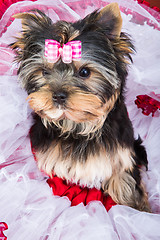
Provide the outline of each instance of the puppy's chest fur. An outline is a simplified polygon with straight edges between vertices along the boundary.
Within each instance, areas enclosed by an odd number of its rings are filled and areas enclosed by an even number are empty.
[[[36,152],[36,158],[38,163],[38,167],[49,175],[51,176],[54,174],[70,182],[78,184],[81,186],[86,186],[91,188],[95,187],[98,189],[102,188],[112,176],[119,174],[125,171],[131,171],[134,163],[133,154],[129,148],[123,148],[119,145],[117,145],[117,149],[109,152],[103,147],[99,147],[98,144],[99,143],[95,144],[94,149],[98,148],[98,151],[86,153],[87,149],[87,145],[85,151],[81,154],[72,154],[73,152],[72,146],[68,146],[67,150],[64,145],[60,142],[55,144],[54,140],[46,151],[40,151],[42,150]]]

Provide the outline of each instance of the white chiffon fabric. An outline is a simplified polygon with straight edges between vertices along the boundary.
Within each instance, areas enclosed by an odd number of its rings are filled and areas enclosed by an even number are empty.
[[[158,29],[160,26],[154,15],[150,13],[133,0],[120,1],[116,0],[119,4],[122,12],[123,22],[123,30],[131,35],[135,44],[137,53],[133,56],[134,64],[129,67],[129,72],[126,95],[126,99],[129,115],[133,123],[136,137],[140,135],[143,140],[147,151],[149,163],[149,171],[142,174],[149,196],[149,200],[153,213],[140,212],[129,207],[123,206],[113,206],[108,213],[99,201],[94,201],[85,206],[82,204],[72,207],[69,200],[65,197],[54,196],[46,181],[47,177],[38,170],[36,164],[32,155],[28,133],[33,121],[30,109],[26,100],[27,95],[21,87],[16,74],[17,66],[13,63],[14,53],[6,46],[14,40],[14,36],[21,30],[21,24],[20,20],[14,20],[11,16],[16,13],[27,11],[30,9],[37,8],[46,12],[54,22],[60,19],[68,21],[74,21],[79,19],[96,9],[100,8],[113,1],[109,0],[105,1],[61,0],[39,0],[35,2],[25,1],[16,3],[7,9],[0,22],[0,222],[6,222],[9,227],[5,234],[9,240],[87,240],[91,239],[112,240],[120,239],[125,240],[133,239],[140,240],[156,240],[160,239],[160,133],[160,119],[159,112],[156,113],[155,117],[142,115],[142,109],[138,109],[134,102],[138,94],[147,94],[154,97],[160,101],[160,33]]]

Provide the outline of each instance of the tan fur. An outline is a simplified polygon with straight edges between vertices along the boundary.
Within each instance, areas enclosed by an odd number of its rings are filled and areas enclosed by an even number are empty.
[[[32,109],[43,118],[45,119],[43,122],[46,127],[46,119],[49,122],[53,122],[61,129],[63,133],[68,132],[75,129],[77,123],[81,123],[81,131],[78,133],[84,135],[95,132],[102,127],[105,119],[107,115],[112,109],[119,95],[117,90],[115,93],[109,100],[104,103],[95,95],[80,91],[74,88],[71,89],[71,93],[69,97],[65,108],[61,107],[57,108],[54,104],[52,98],[52,92],[49,86],[47,84],[38,91],[30,94],[27,98],[29,100],[29,104]],[[60,119],[64,119],[63,123],[60,124],[59,121]]]
[[[74,31],[73,31],[72,35],[69,37],[68,42],[72,41],[73,40],[77,37],[79,36],[80,32],[81,31],[76,30]]]
[[[120,36],[121,31],[122,27],[122,19],[120,11],[118,4],[119,3],[111,3],[109,4],[100,11],[99,16],[100,21],[102,17],[103,19],[103,16],[107,16],[107,13],[109,13],[108,16],[111,16],[111,14],[113,19],[113,16],[116,20],[116,25],[115,25],[113,30],[112,33],[112,34],[116,36]]]
[[[47,22],[47,18],[42,17],[36,10],[36,15],[35,12],[27,12],[14,14],[12,17],[16,19],[21,19],[22,23],[22,27],[24,31],[26,31],[30,30],[30,26],[29,21],[32,21],[32,24],[34,24],[36,28],[36,22],[35,24],[36,20],[37,22],[41,22],[45,25]],[[31,20],[29,20],[33,18],[34,20],[35,18],[35,22]]]
[[[32,109],[43,119],[45,119],[49,121],[50,122],[52,122],[53,119],[59,119],[63,114],[63,110],[60,108],[53,107],[52,100],[51,102],[52,95],[50,91],[42,91],[40,92],[36,92],[31,94],[27,97],[27,101],[29,98],[29,104]],[[46,127],[48,126],[44,124]],[[45,123],[45,122],[46,121],[42,122]]]
[[[101,129],[105,119],[103,116],[102,118],[98,119],[98,120],[93,122],[89,121],[78,123],[74,123],[76,122],[69,119],[66,119],[58,121],[56,121],[52,120],[52,121],[61,131],[61,135],[69,136],[71,134],[76,130],[77,130],[76,135],[86,136],[89,141],[90,138],[90,140],[94,137],[98,137],[101,133]],[[48,122],[48,124],[51,124],[51,122]],[[77,129],[77,124],[78,126],[78,131]]]
[[[84,92],[78,91],[77,91],[69,97],[68,103],[69,113],[67,114],[70,114],[70,109],[74,114],[72,115],[74,119],[71,119],[77,122],[86,121],[86,120],[91,121],[95,119],[96,118],[103,116],[105,112],[104,111],[104,106],[101,100],[95,95]]]
[[[135,187],[136,182],[135,181],[131,175],[126,172],[120,172],[119,174],[115,174],[110,178],[107,189],[107,193],[112,197],[115,202],[119,203],[124,204],[127,202],[131,201],[131,198],[133,194],[133,190]]]
[[[97,131],[102,128],[106,116],[105,112],[105,108],[103,107],[100,108],[100,101],[98,101],[97,109],[94,110],[94,114],[90,114],[90,113],[85,111],[93,111],[89,105],[90,104],[91,106],[90,101],[85,105],[90,107],[89,109],[86,109],[84,103],[83,109],[81,105],[79,107],[79,103],[81,100],[81,102],[85,101],[85,100],[78,98],[78,95],[75,94],[75,99],[77,95],[77,97],[79,100],[76,104],[75,106],[72,102],[73,101],[74,103],[74,99],[68,101],[68,107],[65,109],[55,107],[52,100],[52,92],[48,89],[50,88],[46,86],[40,89],[40,91],[32,93],[27,97],[30,106],[35,112],[41,116],[43,123],[46,127],[53,122],[53,123],[61,129],[61,133],[64,134],[68,132],[69,133],[73,132],[77,126],[78,123],[79,125],[79,131],[80,132],[76,133],[84,136],[88,136],[88,139],[91,139],[95,134],[95,132],[97,136],[96,130]],[[59,119],[63,119],[64,120],[59,122]],[[99,99],[96,96],[95,100]],[[97,106],[95,105],[96,106],[92,106],[92,108]]]
[[[115,46],[116,45],[119,49],[119,50],[124,52],[127,53],[133,53],[133,50],[129,48],[129,43],[125,42],[121,40],[120,40],[115,44],[112,45]]]
[[[41,90],[30,94],[27,98],[28,101],[29,99],[29,104],[32,109],[36,112],[38,112],[42,110],[44,111],[52,109],[53,107],[52,100],[51,102],[52,96],[52,92],[48,89],[50,88],[44,87],[42,87]]]
[[[119,54],[119,58],[121,58],[121,61],[125,63],[130,64],[131,62],[128,58],[123,56],[122,54],[121,56],[121,52],[126,53],[124,54],[129,54],[133,53],[133,49],[131,49],[128,42],[126,41],[122,41],[124,40],[119,39],[119,41],[117,41],[113,42],[113,48],[114,46],[117,50],[118,48]]]
[[[16,37],[16,41],[17,40],[12,46],[13,49],[17,47],[23,50],[24,48],[25,43],[23,42],[21,37]]]
[[[119,146],[117,151],[115,150],[114,154],[109,154],[102,149],[99,154],[95,155],[90,155],[86,161],[87,162],[81,162],[75,159],[71,159],[71,154],[67,154],[70,155],[64,159],[63,158],[61,150],[61,145],[53,142],[51,146],[44,152],[37,152],[36,157],[38,164],[39,168],[44,171],[49,175],[55,174],[60,177],[64,178],[68,181],[71,181],[79,184],[82,186],[95,187],[100,189],[106,182],[117,174],[122,174],[126,170],[132,170],[132,168],[134,161],[132,157],[132,154],[130,150],[126,148],[124,149]]]
[[[151,211],[150,208],[148,201],[148,197],[146,193],[145,189],[142,183],[140,183],[142,184],[138,187],[142,189],[143,195],[140,195],[136,188],[136,182],[134,178],[132,177],[130,173],[124,171],[117,174],[113,174],[113,175],[110,179],[106,184],[104,190],[105,193],[109,194],[116,203],[123,205],[127,205],[141,211],[145,211],[149,212]]]

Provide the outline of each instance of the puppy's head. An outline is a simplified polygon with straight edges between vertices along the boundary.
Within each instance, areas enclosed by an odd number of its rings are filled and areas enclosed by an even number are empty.
[[[121,33],[122,21],[119,8],[116,2],[108,5],[100,11],[95,11],[82,20],[74,23],[59,21],[53,24],[50,18],[38,10],[35,10],[28,13],[19,13],[13,17],[22,19],[22,30],[21,34],[11,46],[17,53],[16,59],[19,64],[19,68],[18,72],[23,86],[28,93],[29,103],[31,107],[41,118],[46,127],[50,125],[54,124],[61,129],[62,133],[77,131],[76,133],[89,136],[99,131],[102,127],[107,116],[114,106],[118,98],[122,97],[122,93],[127,72],[127,62],[130,57],[133,47],[128,37],[123,33]],[[48,60],[45,55],[45,39],[56,40],[62,48],[67,43],[73,41],[80,41],[82,47],[81,58],[77,61],[73,59],[70,63],[65,63],[61,56],[54,62]]]

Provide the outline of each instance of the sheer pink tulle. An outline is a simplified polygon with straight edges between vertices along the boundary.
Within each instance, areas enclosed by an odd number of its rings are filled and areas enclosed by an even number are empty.
[[[6,239],[17,240],[43,240],[71,240],[106,239],[112,240],[120,239],[124,240],[133,239],[151,239],[155,240],[160,239],[160,146],[160,115],[155,113],[153,118],[150,113],[147,117],[142,113],[142,109],[138,109],[135,103],[136,97],[140,95],[147,95],[159,102],[160,86],[160,54],[159,50],[160,36],[158,19],[153,11],[149,12],[134,1],[130,0],[117,0],[120,6],[122,12],[123,24],[123,30],[132,36],[137,52],[133,57],[134,64],[129,67],[129,72],[127,84],[126,101],[129,115],[133,123],[135,131],[135,137],[141,136],[147,151],[149,163],[149,169],[148,173],[142,172],[143,180],[148,191],[149,199],[153,213],[143,213],[125,206],[114,206],[107,212],[101,202],[95,201],[90,202],[86,207],[82,204],[71,207],[71,204],[67,197],[62,197],[54,196],[46,181],[47,177],[38,170],[32,154],[28,134],[33,122],[31,113],[26,100],[27,95],[21,87],[16,73],[17,69],[17,65],[13,63],[14,53],[8,48],[8,44],[12,42],[19,31],[21,31],[21,23],[19,19],[14,20],[12,16],[16,13],[27,11],[34,8],[37,8],[44,11],[54,22],[60,19],[68,21],[75,21],[85,16],[94,10],[114,1],[110,0],[103,1],[97,0],[82,0],[78,1],[74,0],[39,0],[34,2],[28,1],[24,1],[13,4],[7,9],[0,22],[0,222],[6,222],[9,230],[5,230]]]

